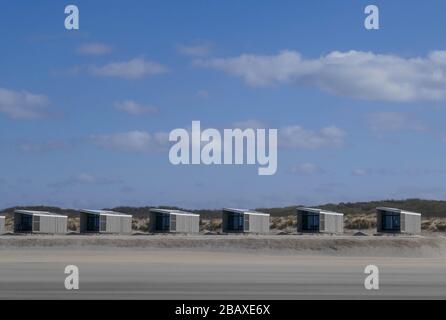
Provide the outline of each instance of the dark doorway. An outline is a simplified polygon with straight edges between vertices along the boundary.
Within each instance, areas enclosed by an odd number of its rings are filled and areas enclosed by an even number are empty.
[[[88,214],[87,217],[87,232],[99,232],[99,224],[100,216],[98,215],[94,215]]]
[[[228,231],[239,232],[243,232],[244,230],[244,215],[243,213],[229,212],[227,214],[227,229]]]
[[[319,214],[317,213],[308,213],[306,212],[302,214],[302,231],[314,232],[318,232],[319,230]]]
[[[17,225],[17,230],[15,231],[22,232],[31,232],[33,231],[32,227],[33,221],[33,217],[34,216],[30,215],[21,214],[20,216],[19,214],[20,220],[20,221]]]
[[[383,231],[392,231],[396,232],[400,231],[400,226],[401,228],[400,221],[400,213],[388,212],[383,211],[382,213],[381,220],[382,226],[381,226]]]
[[[161,232],[169,232],[170,230],[170,216],[169,214],[157,213],[156,216],[156,223],[155,225],[156,231]]]

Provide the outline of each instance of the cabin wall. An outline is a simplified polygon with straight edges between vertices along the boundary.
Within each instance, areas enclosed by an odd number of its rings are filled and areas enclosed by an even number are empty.
[[[67,232],[67,217],[45,216],[39,216],[40,218],[40,226],[39,230],[34,229],[34,221],[33,224],[33,232],[35,233],[50,234],[66,234]],[[34,220],[37,216],[34,216]]]
[[[80,215],[80,233],[86,233],[87,231],[87,224],[88,214],[86,213],[81,212]]]
[[[249,214],[249,232],[252,233],[266,234],[269,233],[270,229],[270,217],[268,216],[261,215]]]
[[[322,213],[320,215],[320,232],[330,233],[337,234],[342,234],[343,232],[343,223],[344,223],[342,215],[338,215]]]
[[[228,214],[225,212],[223,212],[222,215],[222,232],[224,233],[228,232]]]
[[[5,222],[6,224],[5,220],[6,221],[4,217],[0,217],[0,234],[4,234],[6,231]]]
[[[154,212],[149,212],[148,232],[150,233],[154,233],[156,228],[156,213]]]
[[[412,234],[420,234],[421,232],[421,217],[420,215],[406,214],[402,213],[401,216],[401,231],[405,233]]]
[[[376,222],[377,228],[377,232],[379,233],[383,231],[382,228],[382,212],[381,210],[377,210],[376,217],[377,221]]]
[[[131,229],[132,219],[131,217],[121,216],[107,215],[103,215],[102,218],[106,216],[106,233],[116,233],[120,234],[131,233]]]
[[[174,214],[172,214],[171,217],[171,230],[172,232],[193,233],[198,233],[199,231],[199,227],[200,217],[198,216],[176,215],[175,214],[176,220],[176,227],[174,230],[172,227],[172,222]]]
[[[300,234],[303,230],[303,214],[302,212],[298,210],[297,215],[297,232],[300,232]]]

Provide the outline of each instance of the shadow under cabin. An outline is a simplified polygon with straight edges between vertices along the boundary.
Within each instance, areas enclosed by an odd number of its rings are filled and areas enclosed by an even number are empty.
[[[148,231],[151,233],[199,233],[200,215],[184,211],[179,210],[161,209],[150,209]]]
[[[297,232],[302,233],[321,233],[338,234],[342,234],[344,230],[344,215],[341,213],[332,212],[320,209],[314,208],[297,208]]]
[[[224,208],[222,211],[222,233],[247,233],[264,234],[268,234],[270,230],[270,216],[269,214],[253,211],[246,209],[242,209]]]
[[[6,233],[6,220],[5,216],[0,216],[0,234],[2,234]]]
[[[376,208],[377,220],[377,233],[406,234],[421,234],[421,213],[416,213],[395,208],[381,207]]]
[[[80,233],[93,233],[116,234],[130,234],[132,231],[132,215],[125,214],[123,213],[105,210],[93,210],[83,209],[79,210],[80,216]]]
[[[68,217],[65,215],[42,211],[16,210],[14,212],[14,233],[25,233],[48,234],[67,234],[67,225]]]

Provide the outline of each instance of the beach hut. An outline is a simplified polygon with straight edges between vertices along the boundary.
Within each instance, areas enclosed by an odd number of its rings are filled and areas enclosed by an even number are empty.
[[[6,222],[5,224],[6,218],[4,216],[0,216],[0,234],[4,234],[6,231],[5,226]]]
[[[154,209],[156,208],[150,210],[149,219],[149,232],[154,233],[198,233],[199,231],[200,216],[196,214],[179,210],[161,209]]]
[[[67,224],[68,216],[44,211],[16,210],[14,212],[14,233],[29,233],[52,234],[67,234]]]
[[[421,213],[416,213],[394,208],[380,207],[376,208],[377,218],[377,233],[396,233],[417,234],[421,234]]]
[[[297,208],[297,231],[301,233],[320,233],[343,234],[343,214],[314,208]]]
[[[104,210],[91,210],[83,209],[79,211],[80,213],[80,233],[91,233],[130,234],[132,231],[132,215],[125,214],[117,212]]]
[[[270,227],[270,216],[269,214],[243,209],[224,208],[222,212],[222,231],[225,233],[252,233],[265,234],[269,233]]]

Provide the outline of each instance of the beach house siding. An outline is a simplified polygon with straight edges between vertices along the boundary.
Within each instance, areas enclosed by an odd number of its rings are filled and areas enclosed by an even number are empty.
[[[37,231],[35,227],[33,228],[33,232],[37,233],[41,233],[52,234],[50,233],[59,234],[63,234],[67,233],[67,217],[62,217],[44,216],[40,216],[40,226],[40,230]],[[33,216],[35,221],[39,216],[35,215],[37,216]],[[37,226],[37,223],[33,223],[33,225]]]
[[[344,232],[344,227],[343,225],[344,223],[342,214],[320,213],[320,232],[328,233],[341,234]]]
[[[416,213],[394,208],[388,208],[382,207],[376,209],[377,217],[377,233],[392,233],[415,234],[421,234],[421,213]]]
[[[247,215],[249,219],[249,232],[252,233],[257,233],[264,234],[269,233],[270,229],[270,217],[271,216],[262,214],[263,215],[251,214],[245,214],[245,218]]]
[[[401,225],[402,231],[403,233],[414,234],[420,234],[421,232],[421,215],[409,214],[403,212],[401,215],[402,215],[401,221],[402,221]]]
[[[344,217],[342,213],[331,212],[319,209],[313,208],[297,208],[297,231],[301,233],[307,232],[308,233],[321,233],[342,234],[344,231]]]
[[[149,232],[154,233],[199,233],[200,216],[189,212],[177,210],[161,209],[151,209],[149,216],[149,223],[148,228]]]
[[[132,218],[131,216],[111,215],[102,215],[101,218],[105,219],[105,223],[106,227],[105,233],[115,233],[126,234],[131,233],[132,229]]]
[[[193,233],[198,233],[199,231],[199,227],[200,219],[199,215],[188,215],[174,214],[175,213],[171,214],[171,230],[172,232]],[[175,223],[173,223],[173,219],[177,219]]]
[[[242,209],[223,209],[222,214],[222,232],[227,233],[250,233],[265,234],[269,233],[270,229],[270,215],[268,214]]]
[[[80,210],[80,233],[97,233],[120,234],[130,234],[132,231],[132,216],[130,215],[124,214],[117,212],[101,210]]]
[[[4,234],[6,231],[6,220],[4,216],[0,216],[0,234]]]
[[[21,232],[29,233],[50,234],[67,234],[67,227],[68,217],[66,216],[45,212],[18,210],[14,214],[14,232],[20,233]]]

